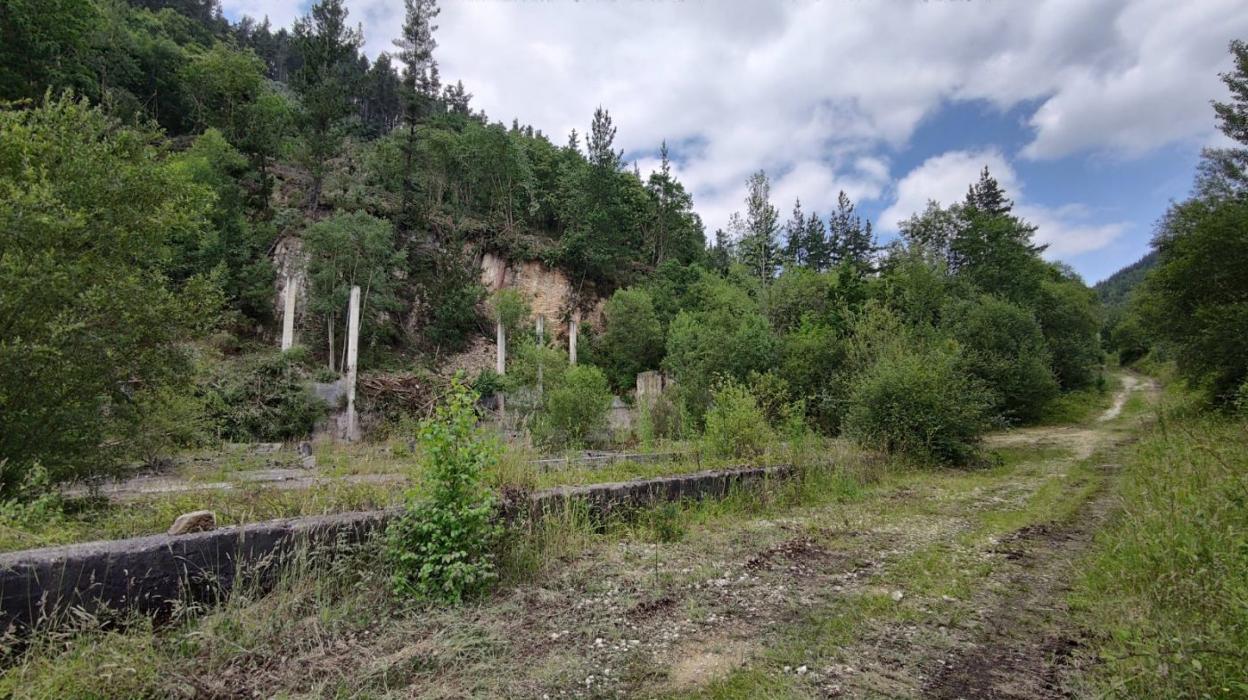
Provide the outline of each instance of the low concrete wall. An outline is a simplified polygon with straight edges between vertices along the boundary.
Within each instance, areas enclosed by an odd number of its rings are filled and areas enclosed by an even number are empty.
[[[241,574],[254,575],[262,586],[305,546],[332,556],[337,547],[359,543],[400,511],[396,509],[277,520],[179,536],[160,535],[72,545],[0,554],[0,630],[28,627],[56,617],[72,606],[92,612],[101,608],[130,609],[161,616],[183,601],[213,602],[228,592]],[[535,517],[583,501],[591,513],[600,514],[667,501],[723,497],[734,487],[789,474],[788,466],[709,471],[651,479],[550,489],[531,494],[526,508]],[[505,506],[504,516],[512,520],[526,510],[524,503]]]

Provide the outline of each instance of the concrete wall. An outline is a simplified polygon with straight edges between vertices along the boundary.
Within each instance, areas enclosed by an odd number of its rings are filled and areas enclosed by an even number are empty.
[[[333,554],[338,547],[358,543],[385,524],[398,510],[387,510],[278,520],[179,536],[162,535],[89,543],[0,554],[0,630],[25,627],[62,614],[70,606],[92,611],[102,608],[129,609],[160,616],[180,601],[215,601],[226,594],[241,575],[255,576],[262,587],[305,546]],[[724,497],[732,488],[790,474],[788,466],[710,471],[645,480],[550,489],[532,494],[526,501],[503,505],[503,516],[510,520],[527,515],[536,517],[583,501],[591,514],[605,514],[671,500],[692,500]]]

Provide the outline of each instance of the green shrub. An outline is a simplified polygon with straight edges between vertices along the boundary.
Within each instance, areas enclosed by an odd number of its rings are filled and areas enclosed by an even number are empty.
[[[422,423],[418,437],[427,460],[427,491],[409,494],[406,510],[387,526],[385,549],[393,569],[392,582],[397,593],[423,601],[457,603],[486,591],[497,578],[492,553],[499,531],[493,520],[493,496],[482,486],[482,473],[498,461],[498,447],[478,432],[474,408],[477,397],[465,384],[462,377],[456,377],[443,405],[439,406],[432,418]]]
[[[684,416],[678,404],[671,399],[669,395],[665,394],[640,403],[637,430],[639,439],[643,445],[649,446],[662,439],[677,439],[683,434]]]
[[[501,289],[494,294],[490,301],[491,318],[496,322],[501,322],[509,337],[513,336],[519,329],[523,321],[529,318],[531,311],[529,303],[519,291],[514,289]]]
[[[307,435],[312,431],[317,420],[324,415],[326,406],[308,388],[300,361],[307,355],[306,351],[268,354],[250,357],[219,369],[207,392],[208,408],[224,438],[237,441],[282,440]]]
[[[789,384],[792,395],[801,397],[806,404],[808,415],[815,426],[824,433],[832,433],[839,427],[844,401],[837,383],[837,373],[841,370],[845,355],[845,343],[831,326],[813,322],[808,317],[795,329],[782,338],[781,362],[778,368],[779,375]]]
[[[591,435],[606,426],[606,413],[613,399],[605,375],[595,366],[579,365],[567,368],[557,382],[546,386],[540,410],[533,420],[531,429],[537,442],[548,447],[565,447],[583,445]]]
[[[706,426],[704,436],[704,446],[711,455],[741,458],[760,455],[773,438],[773,434],[765,415],[754,394],[745,385],[730,380],[719,383],[714,392],[711,405],[706,414]]]
[[[980,383],[959,370],[957,354],[941,348],[937,350],[897,350],[883,354],[853,385],[845,431],[864,445],[914,457],[924,461],[942,463],[963,463],[974,454],[979,436],[988,428],[992,396]]]
[[[605,304],[603,312],[604,329],[595,346],[595,356],[599,358],[615,390],[623,391],[635,386],[637,373],[658,368],[664,354],[663,330],[655,310],[653,301],[649,293],[639,288],[617,290]]]
[[[1039,418],[1047,403],[1058,394],[1058,385],[1050,366],[1051,358],[1040,326],[1031,312],[1007,301],[988,295],[982,295],[977,298],[953,302],[944,310],[945,326],[963,348],[961,367],[971,375],[979,379],[993,392],[995,410],[1008,421],[1029,421]]]

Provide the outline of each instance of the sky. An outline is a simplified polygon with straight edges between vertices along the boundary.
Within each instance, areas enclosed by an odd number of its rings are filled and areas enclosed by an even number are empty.
[[[677,176],[691,192],[709,236],[743,206],[746,178],[760,168],[771,176],[773,201],[786,219],[797,197],[805,210],[827,214],[843,189],[872,222],[882,242],[895,237],[898,223],[933,200],[946,204],[960,200],[985,164],[1009,192],[1018,213],[1038,226],[1036,238],[1049,246],[1045,256],[1068,263],[1089,282],[1096,282],[1147,253],[1154,223],[1170,203],[1188,195],[1201,147],[1229,145],[1217,131],[1209,101],[1229,98],[1217,74],[1231,69],[1227,44],[1234,38],[1248,39],[1248,0],[581,0],[442,0],[435,53],[444,82],[460,79],[490,119],[531,125],[562,145],[571,129],[585,134],[596,106],[608,108],[618,129],[616,144],[646,174],[656,166],[659,143],[667,140]],[[390,50],[403,21],[403,0],[346,0],[352,21],[362,24],[369,56]],[[285,0],[221,0],[228,17],[269,17],[274,26],[288,26],[310,3]]]

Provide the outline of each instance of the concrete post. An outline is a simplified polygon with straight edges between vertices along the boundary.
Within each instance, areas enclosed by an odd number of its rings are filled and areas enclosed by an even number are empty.
[[[539,314],[536,318],[536,335],[537,343],[539,347],[543,345],[544,337],[544,323],[545,319],[544,315]]]
[[[501,320],[496,322],[496,344],[497,348],[496,355],[496,372],[499,376],[505,374],[506,346],[506,330]]]
[[[297,292],[297,278],[288,275],[284,291],[284,304],[283,327],[281,341],[281,351],[290,350],[294,342],[294,321]]]
[[[348,323],[347,372],[347,417],[346,440],[351,441],[358,439],[358,429],[355,405],[360,307],[360,287],[352,286],[350,294],[350,299]]]
[[[580,316],[579,310],[574,310],[569,325],[569,359],[571,365],[577,365],[577,345]]]

